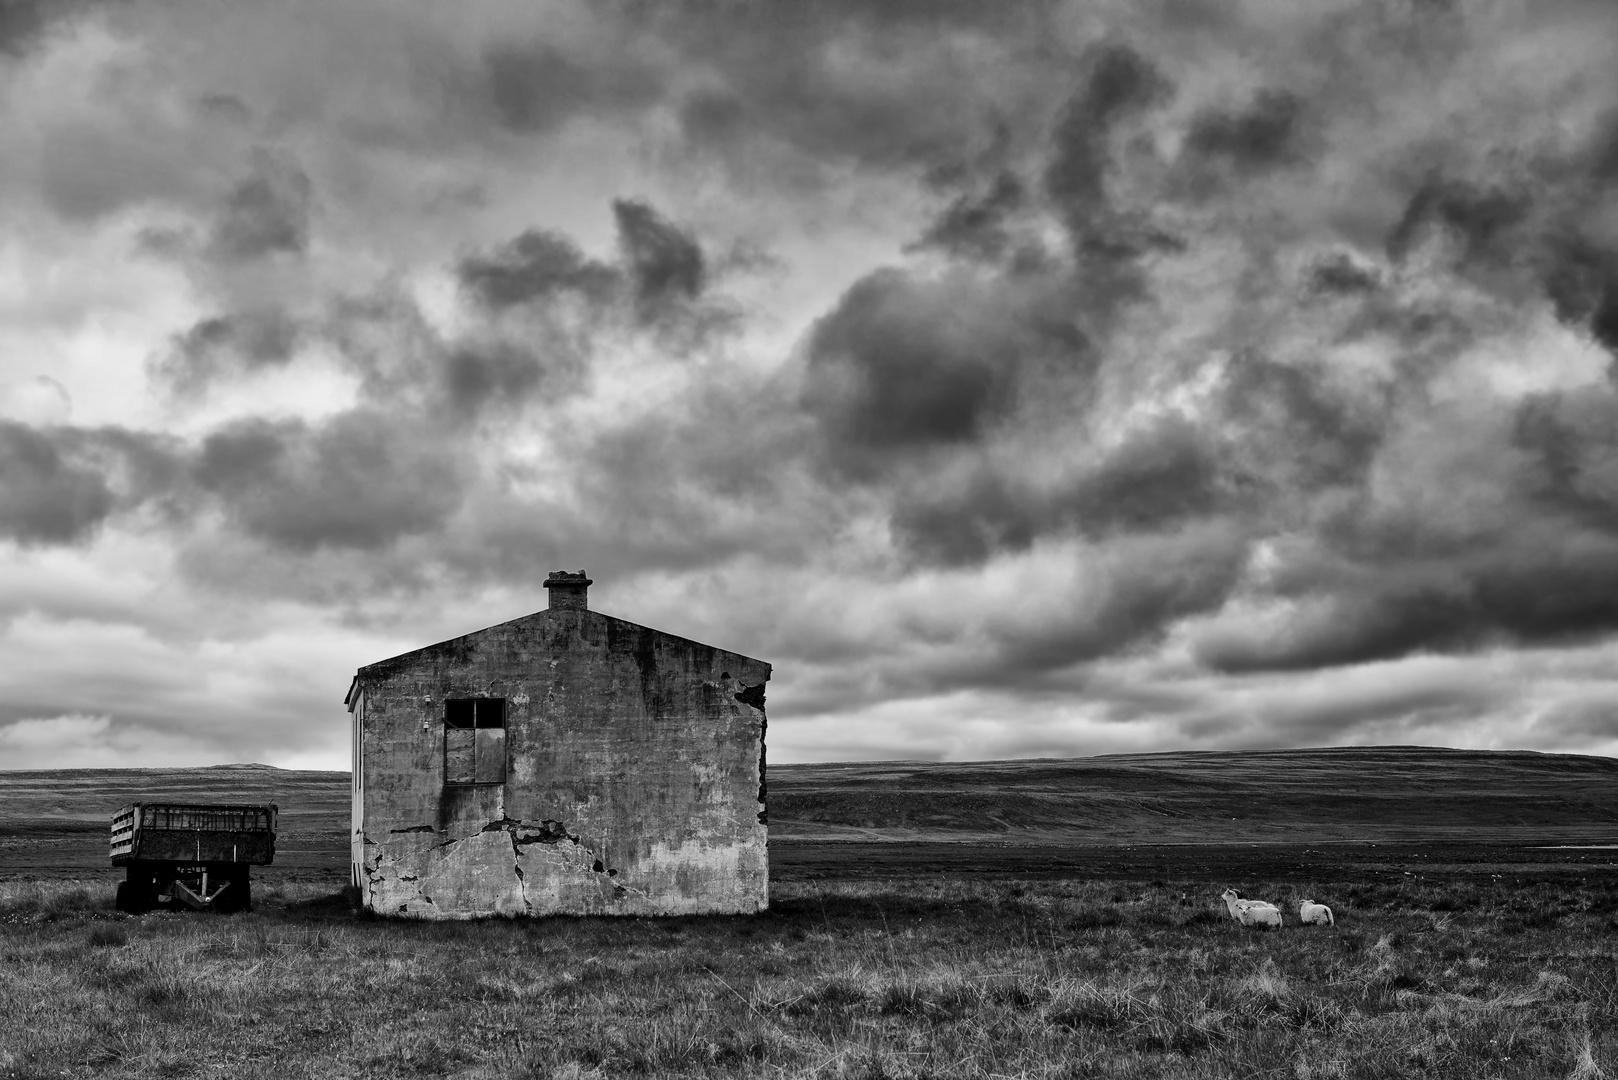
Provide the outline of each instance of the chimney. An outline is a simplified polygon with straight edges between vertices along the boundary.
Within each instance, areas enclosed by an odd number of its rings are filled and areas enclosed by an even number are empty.
[[[549,610],[587,610],[587,591],[592,582],[587,576],[585,570],[574,573],[563,571],[552,571],[543,585],[550,590]]]

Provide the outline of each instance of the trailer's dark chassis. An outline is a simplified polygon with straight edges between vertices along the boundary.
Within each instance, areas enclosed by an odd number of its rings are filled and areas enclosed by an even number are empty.
[[[186,906],[198,910],[211,910],[228,913],[251,909],[251,890],[248,865],[236,863],[188,864],[157,862],[132,862],[126,865],[126,879],[117,886],[115,905],[118,910],[140,915],[165,902],[170,907]]]

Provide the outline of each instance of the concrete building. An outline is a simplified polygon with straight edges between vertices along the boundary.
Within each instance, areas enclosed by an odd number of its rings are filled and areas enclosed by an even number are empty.
[[[353,876],[367,907],[379,913],[433,919],[488,915],[737,913],[762,911],[768,904],[764,688],[771,664],[588,610],[586,574],[555,572],[548,577],[549,609],[360,668],[346,697],[353,734]]]

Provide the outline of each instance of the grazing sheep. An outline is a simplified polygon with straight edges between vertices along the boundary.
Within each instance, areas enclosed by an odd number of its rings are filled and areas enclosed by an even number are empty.
[[[1284,924],[1280,909],[1271,904],[1255,901],[1245,901],[1241,913],[1241,920],[1244,926],[1266,926],[1281,928]]]
[[[1335,925],[1333,913],[1328,906],[1314,903],[1311,899],[1303,899],[1299,905],[1299,916],[1302,924]]]
[[[1273,904],[1263,901],[1246,899],[1236,889],[1228,889],[1221,896],[1233,918],[1244,926],[1266,926],[1281,927],[1283,922],[1280,910]]]

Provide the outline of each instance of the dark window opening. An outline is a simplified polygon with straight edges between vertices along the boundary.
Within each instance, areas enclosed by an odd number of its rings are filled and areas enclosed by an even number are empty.
[[[445,701],[445,781],[447,785],[465,785],[504,783],[506,776],[506,700],[498,698],[475,698],[471,699],[450,699]]]

